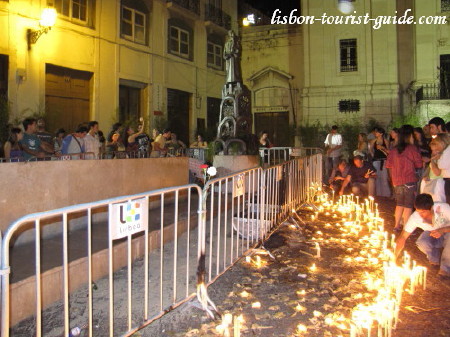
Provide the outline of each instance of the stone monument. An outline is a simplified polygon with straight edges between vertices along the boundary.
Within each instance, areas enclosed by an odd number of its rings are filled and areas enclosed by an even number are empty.
[[[241,66],[240,68],[241,47],[239,39],[231,29],[224,47],[223,56],[225,60],[226,68],[226,82],[222,90],[222,99],[220,107],[220,121],[217,132],[216,142],[222,144],[223,154],[225,155],[229,154],[230,145],[234,143],[240,147],[239,153],[243,154],[247,153],[248,146],[247,142],[251,139],[252,120],[251,109],[251,95],[250,90],[242,83]]]

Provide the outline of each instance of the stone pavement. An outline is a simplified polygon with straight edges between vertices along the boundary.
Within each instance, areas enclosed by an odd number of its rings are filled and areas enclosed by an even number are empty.
[[[376,293],[367,290],[364,284],[367,273],[381,276],[379,266],[370,265],[366,262],[346,262],[346,258],[357,256],[362,249],[366,249],[357,238],[346,235],[337,225],[336,219],[321,216],[318,221],[310,222],[300,230],[288,225],[281,225],[264,246],[275,257],[273,258],[257,250],[249,262],[242,259],[208,288],[209,295],[222,314],[229,313],[235,316],[243,315],[244,320],[239,336],[281,337],[286,336],[349,336],[349,318],[355,305],[372,301]],[[450,282],[439,280],[435,270],[430,269],[428,275],[427,290],[420,289],[413,295],[404,292],[402,301],[397,329],[393,331],[393,336],[401,337],[450,336]],[[213,320],[209,318],[195,306],[186,304],[133,335],[138,336],[178,337],[185,336],[225,336],[216,329],[221,319]],[[379,199],[381,217],[386,219],[386,228],[390,231],[393,226],[393,201],[389,199]],[[408,241],[407,249],[420,265],[429,266],[414,244],[416,236]],[[321,243],[321,259],[316,258],[316,249],[308,240],[319,235],[330,241]],[[263,266],[257,266],[256,255],[263,262]],[[377,335],[377,330],[373,328],[371,336]],[[228,336],[234,337],[233,328]],[[305,214],[303,218],[307,219],[309,215]],[[314,263],[317,269],[311,269]],[[297,330],[300,324],[302,331]]]

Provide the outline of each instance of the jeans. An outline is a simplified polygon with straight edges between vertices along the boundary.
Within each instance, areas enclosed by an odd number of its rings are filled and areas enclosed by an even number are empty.
[[[375,178],[369,178],[367,183],[365,183],[355,182],[351,184],[351,189],[353,194],[361,197],[370,196],[374,196],[375,194]]]
[[[333,169],[337,167],[340,159],[340,157],[325,157],[325,174],[324,181],[327,183]]]
[[[431,237],[429,231],[424,231],[419,237],[416,242],[417,247],[426,255],[431,264],[440,264],[440,270],[450,273],[450,233],[445,233],[438,239]],[[442,254],[440,253],[442,247],[443,249]]]

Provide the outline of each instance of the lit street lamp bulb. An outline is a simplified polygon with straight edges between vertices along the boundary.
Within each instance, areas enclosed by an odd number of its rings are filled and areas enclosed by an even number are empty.
[[[344,14],[350,14],[354,9],[352,2],[348,1],[342,1],[344,2],[339,2],[337,6],[339,11]]]

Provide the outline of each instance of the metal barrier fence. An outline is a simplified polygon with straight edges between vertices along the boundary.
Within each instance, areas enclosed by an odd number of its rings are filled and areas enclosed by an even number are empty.
[[[287,161],[291,159],[291,157],[299,157],[310,156],[318,153],[322,153],[322,149],[318,148],[307,148],[301,147],[303,148],[287,147],[272,147],[270,148],[260,148],[259,153],[263,163],[270,166],[279,164]]]
[[[208,181],[204,188],[203,210],[207,210],[204,232],[207,237],[204,248],[205,258],[205,264],[204,268],[207,273],[207,283],[211,283],[242,256],[245,251],[262,241],[274,228],[278,224],[280,219],[287,217],[293,209],[295,209],[307,200],[309,188],[313,182],[320,182],[322,172],[321,153],[310,157],[295,159],[267,169],[257,168],[236,173],[222,178],[218,178]]]
[[[92,152],[68,154],[64,155],[58,155],[46,156],[42,158],[33,157],[28,160],[22,157],[10,158],[0,158],[0,163],[7,162],[43,161],[73,160],[83,159],[87,160],[94,159],[122,159],[145,158],[151,158],[151,152],[145,151],[110,151],[112,152],[107,152],[96,155]],[[205,148],[181,148],[177,149],[169,148],[167,152],[164,156],[171,157],[187,157],[199,159],[204,162],[208,159],[209,149]]]
[[[15,268],[10,263],[10,247],[14,237],[31,225],[34,230],[35,239],[34,298],[27,298],[28,302],[26,306],[34,308],[33,336],[41,337],[44,328],[48,329],[49,319],[43,315],[45,293],[51,291],[62,294],[61,318],[52,324],[60,323],[63,331],[52,331],[57,335],[68,336],[73,325],[86,326],[89,336],[93,336],[93,327],[99,325],[97,333],[107,331],[110,337],[129,333],[159,317],[169,309],[195,295],[198,251],[194,248],[201,239],[193,237],[188,228],[199,226],[194,223],[200,203],[195,207],[196,201],[201,201],[201,189],[196,185],[187,185],[181,187],[167,188],[151,192],[99,201],[26,216],[13,223],[6,231],[2,243],[2,337],[13,335],[24,336],[19,327],[15,335],[14,328],[10,331],[11,311],[15,309],[11,304],[10,293],[10,267],[13,273]],[[49,219],[58,220],[61,229],[62,265],[61,280],[58,284],[42,283],[41,250],[45,248],[42,235],[44,225]],[[81,244],[70,241],[71,218],[85,216],[86,222],[85,235],[87,240],[82,246],[86,253],[86,262],[82,268],[69,263],[69,255],[74,253],[69,246]],[[126,218],[138,215],[156,220],[150,222],[150,227],[159,228],[160,236],[151,238],[149,229],[145,228],[143,234],[128,235],[123,239],[116,240],[112,225],[115,217],[134,227],[134,222]],[[100,224],[94,225],[92,217],[103,208],[108,210],[107,249],[106,260],[98,261],[98,255],[94,258],[93,250],[94,230],[98,232]],[[106,316],[93,311],[95,295],[92,290],[94,267],[106,269],[108,280],[102,287],[109,303],[96,304]],[[77,319],[70,317],[69,308],[73,303],[69,297],[69,292],[82,284],[88,285],[83,290],[87,299],[86,307],[82,310],[89,314]],[[117,286],[115,272],[121,259],[126,268],[126,285]],[[143,268],[139,269],[132,264],[132,256],[137,257],[143,255]],[[149,260],[151,243],[160,245],[155,257]],[[174,243],[170,247],[164,242],[172,230]],[[147,210],[149,203],[157,204],[157,208],[150,209],[150,216]],[[170,210],[165,200],[168,196],[172,197]],[[114,288],[123,288],[123,293],[115,293]],[[138,307],[134,304],[140,297],[142,306]],[[182,236],[181,224],[187,232]],[[179,217],[183,209],[183,217]]]
[[[208,181],[202,190],[196,185],[187,185],[64,208],[52,211],[28,215],[14,222],[7,230],[2,241],[1,260],[2,294],[1,337],[20,335],[20,326],[10,317],[14,308],[11,297],[10,274],[14,269],[10,259],[13,240],[31,227],[35,238],[34,299],[30,297],[28,305],[32,307],[32,335],[38,337],[49,329],[44,296],[49,291],[59,291],[62,295],[59,305],[61,314],[59,320],[51,322],[52,327],[59,326],[61,335],[68,336],[74,325],[85,327],[89,336],[94,336],[101,331],[103,335],[115,336],[119,335],[128,336],[157,319],[173,308],[193,297],[199,290],[197,279],[202,280],[208,285],[212,283],[250,249],[261,243],[291,211],[307,200],[310,186],[321,181],[323,156],[319,153],[308,157],[294,159],[267,169],[255,168]],[[56,286],[44,283],[41,257],[44,244],[42,234],[51,219],[61,230],[61,250],[62,258],[61,281]],[[72,220],[81,218],[85,220],[85,242],[81,245],[85,251],[85,265],[76,265],[70,260],[72,243]],[[141,211],[139,216],[148,216],[150,225],[140,233],[134,232],[133,225],[121,227],[126,235],[117,241],[116,221],[128,224],[129,218],[138,207]],[[73,317],[70,311],[73,291],[81,292],[86,300],[83,317]],[[94,253],[95,239],[102,228],[107,240],[105,259],[99,257],[103,251]],[[102,211],[108,213],[108,223],[96,223],[92,216]],[[103,298],[95,293],[92,286],[94,280],[103,293]],[[103,278],[98,269],[104,268],[107,278]],[[167,242],[169,234],[173,235],[173,242]],[[117,284],[122,276],[122,283]]]

